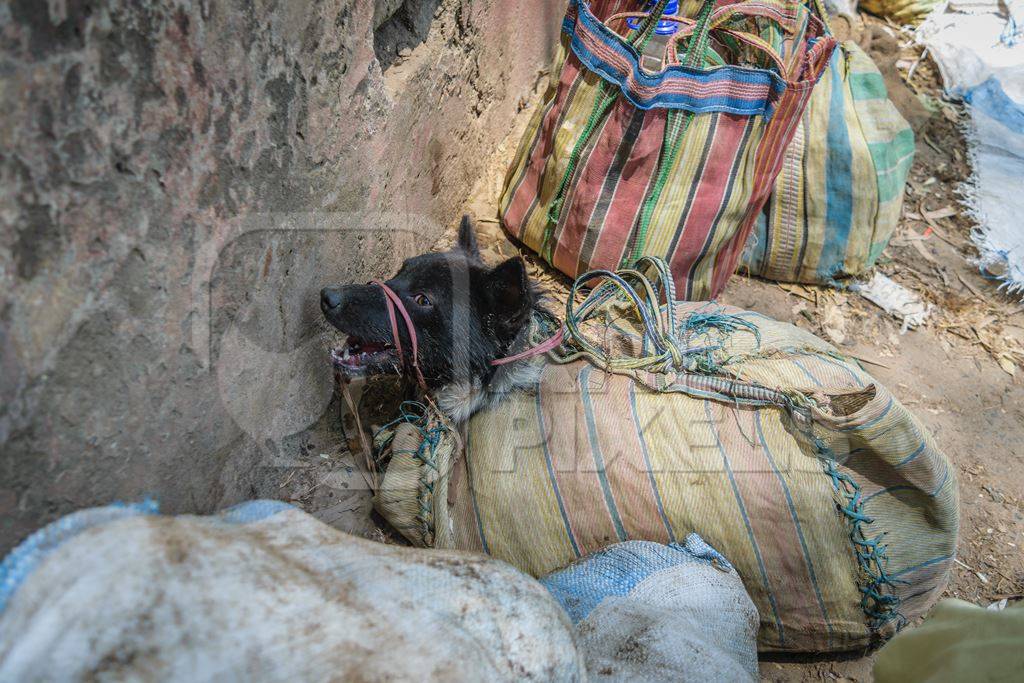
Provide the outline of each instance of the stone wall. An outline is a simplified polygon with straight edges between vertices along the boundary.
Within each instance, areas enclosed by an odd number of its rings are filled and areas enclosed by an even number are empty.
[[[330,335],[320,324],[316,294],[326,282],[357,281],[386,273],[404,257],[425,249],[457,218],[459,206],[551,56],[564,3],[541,0],[207,0],[200,2],[15,0],[0,7],[0,302],[0,552],[46,521],[79,507],[152,495],[170,512],[206,512],[261,492],[258,473],[307,457],[297,436],[323,420],[332,392],[324,354]]]

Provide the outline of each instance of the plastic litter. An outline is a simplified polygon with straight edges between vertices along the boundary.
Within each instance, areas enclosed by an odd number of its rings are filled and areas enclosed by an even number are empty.
[[[903,322],[901,334],[924,323],[934,309],[934,304],[923,302],[917,295],[883,274],[876,271],[868,283],[851,287],[862,296]]]

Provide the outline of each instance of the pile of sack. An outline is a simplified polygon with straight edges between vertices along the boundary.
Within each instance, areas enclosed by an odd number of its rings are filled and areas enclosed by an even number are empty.
[[[611,546],[537,582],[498,561],[466,553],[418,550],[374,543],[336,531],[288,505],[273,501],[252,501],[210,517],[160,517],[153,502],[92,509],[70,515],[34,534],[0,563],[0,680],[225,680],[428,680],[663,681],[700,677],[731,681],[758,680],[755,644],[757,613],[732,565],[694,533],[678,545],[633,541]],[[879,652],[874,671],[877,681],[960,680],[983,673],[992,680],[1015,680],[1023,661],[1017,644],[1024,633],[1024,609],[986,610],[948,599],[919,627],[903,633]]]
[[[546,587],[506,564],[475,554],[420,550],[372,542],[344,534],[281,502],[255,500],[211,517],[162,517],[152,503],[91,509],[70,515],[30,537],[0,564],[0,680],[389,680],[496,680],[583,681],[589,677],[622,680],[678,680],[696,670],[720,680],[756,680],[755,611],[732,567],[695,535],[674,546],[635,542],[619,545],[548,578]]]

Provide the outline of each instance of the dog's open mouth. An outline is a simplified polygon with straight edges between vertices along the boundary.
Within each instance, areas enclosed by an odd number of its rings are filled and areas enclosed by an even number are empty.
[[[364,340],[354,336],[349,336],[344,346],[331,350],[331,361],[337,369],[352,375],[362,375],[388,372],[397,373],[400,369],[400,360],[394,346],[388,342]]]

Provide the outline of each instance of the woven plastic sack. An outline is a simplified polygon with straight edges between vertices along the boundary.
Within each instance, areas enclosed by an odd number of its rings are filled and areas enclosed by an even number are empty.
[[[576,626],[578,646],[584,651],[588,672],[593,679],[656,682],[672,680],[758,681],[756,642],[758,614],[733,566],[696,534],[690,534],[682,544],[665,545],[644,541],[631,541],[613,545],[540,580],[569,614]]]
[[[705,303],[656,304],[658,291],[674,294],[664,261],[640,261],[659,273],[660,284],[632,270],[606,274],[583,304],[566,308],[566,344],[544,363],[538,384],[472,416],[461,435],[453,434],[429,404],[421,415],[409,414],[377,433],[378,461],[387,464],[376,504],[379,511],[414,544],[484,551],[538,577],[609,544],[638,539],[671,544],[695,531],[734,564],[760,613],[759,648],[766,651],[835,651],[859,648],[887,636],[907,620],[921,614],[941,592],[951,566],[958,530],[957,490],[954,469],[920,422],[882,385],[829,344],[802,330],[751,311]],[[595,276],[587,273],[577,281],[574,294]]]
[[[774,280],[829,284],[846,277],[859,276],[871,268],[889,241],[900,219],[906,180],[915,154],[914,132],[889,99],[881,73],[867,54],[850,40],[834,52],[827,69],[815,89],[786,153],[772,194],[749,239],[739,264],[742,270]]]
[[[619,12],[635,3],[571,0],[563,25],[561,49],[551,73],[556,75],[526,131],[508,173],[499,207],[505,231],[571,277],[589,269],[626,266],[645,254],[668,259],[682,299],[714,298],[734,271],[741,252],[779,170],[782,158],[812,89],[829,59],[836,41],[822,34],[824,25],[801,2],[790,0],[703,3],[695,19],[672,17],[682,27],[666,44],[662,71],[653,74],[641,67],[641,56],[667,0],[660,0],[649,15]],[[628,17],[644,21],[636,31],[625,30]]]
[[[187,681],[468,680],[581,680],[585,673],[568,617],[540,584],[505,564],[481,556],[455,552],[426,551],[377,543],[344,534],[285,504],[257,500],[212,517],[159,517],[152,505],[90,509],[69,516],[38,532],[6,557],[0,573],[0,680],[174,680]]]

